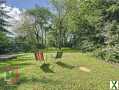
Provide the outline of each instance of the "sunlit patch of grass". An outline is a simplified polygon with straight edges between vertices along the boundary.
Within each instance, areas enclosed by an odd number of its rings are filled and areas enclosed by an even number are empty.
[[[109,90],[109,81],[112,80],[119,80],[119,66],[114,67],[116,66],[114,64],[110,64],[100,60],[98,60],[90,55],[91,54],[73,53],[64,53],[62,58],[58,60],[55,60],[54,55],[55,57],[56,53],[47,53],[47,59],[46,66],[42,64],[44,64],[44,62],[36,62],[33,53],[25,53],[27,54],[19,55],[16,59],[4,62],[1,62],[0,67],[1,68],[6,66],[9,65],[13,66],[18,65],[19,67],[20,76],[19,81],[17,84],[17,86],[16,90],[31,90],[35,89],[42,90]],[[85,67],[87,69],[91,71],[89,72],[85,72],[80,69],[81,67]],[[2,73],[1,71],[0,73]]]

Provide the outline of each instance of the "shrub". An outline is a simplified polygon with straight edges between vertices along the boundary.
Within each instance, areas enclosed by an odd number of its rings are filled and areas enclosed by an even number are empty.
[[[101,50],[101,48],[94,51],[94,55],[106,61],[111,61],[112,62],[119,63],[119,46],[117,44],[115,47],[109,48],[105,47],[107,48],[102,48]]]

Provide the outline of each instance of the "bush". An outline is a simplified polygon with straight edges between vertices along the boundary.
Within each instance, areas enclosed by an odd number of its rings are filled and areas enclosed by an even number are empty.
[[[109,48],[97,49],[98,50],[94,51],[94,55],[101,58],[102,59],[106,61],[111,61],[112,62],[119,63],[119,50],[118,46],[114,46],[116,47]]]
[[[83,52],[90,52],[96,49],[96,45],[93,44],[95,43],[85,40],[83,41],[78,45],[78,49]]]

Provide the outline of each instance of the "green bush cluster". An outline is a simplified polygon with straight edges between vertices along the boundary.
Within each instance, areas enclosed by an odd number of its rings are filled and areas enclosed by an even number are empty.
[[[102,48],[104,49],[101,48],[94,51],[94,55],[106,61],[112,62],[119,63],[119,47],[115,46],[117,47],[109,48]]]

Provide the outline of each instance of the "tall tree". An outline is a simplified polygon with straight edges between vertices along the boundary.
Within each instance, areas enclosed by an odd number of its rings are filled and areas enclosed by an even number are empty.
[[[65,24],[66,26],[65,21],[65,20],[67,16],[70,11],[70,8],[65,7],[66,3],[67,5],[67,0],[51,0],[51,4],[53,5],[54,12],[55,10],[54,17],[54,26],[55,34],[53,34],[57,36],[55,36],[56,38],[56,45],[61,51],[61,49],[63,45],[66,40],[65,35],[66,37],[66,31],[67,33],[66,29],[67,31]]]
[[[0,0],[0,53],[4,53],[8,52],[8,48],[9,40],[7,36],[5,35],[9,33],[10,34],[12,33],[10,32],[6,29],[6,26],[10,25],[9,24],[7,20],[7,18],[11,18],[7,15],[7,11],[5,9],[5,5],[6,1],[4,0]]]
[[[0,0],[0,31],[5,32],[10,32],[4,27],[7,26],[8,26],[8,21],[6,19],[10,17],[7,15],[7,11],[5,10],[5,6],[4,6],[6,1],[4,0]]]
[[[36,8],[32,8],[32,9],[26,11],[23,16],[22,20],[21,24],[22,23],[21,25],[16,32],[18,35],[16,36],[20,37],[24,37],[23,38],[22,40],[26,43],[28,43],[31,47],[32,45],[32,49],[36,50],[35,51],[39,49],[40,48],[45,48],[46,44],[46,39],[47,41],[46,37],[48,30],[49,32],[51,21],[51,16],[52,16],[50,11],[46,8],[40,7],[37,6]]]
[[[39,43],[41,38],[41,47],[43,48],[45,46],[46,42],[46,34],[48,33],[45,33],[49,30],[50,26],[51,20],[52,15],[50,11],[46,8],[38,7],[37,5],[37,7],[28,11],[29,15],[33,16],[34,20],[34,24],[33,22],[36,37],[36,38]]]

